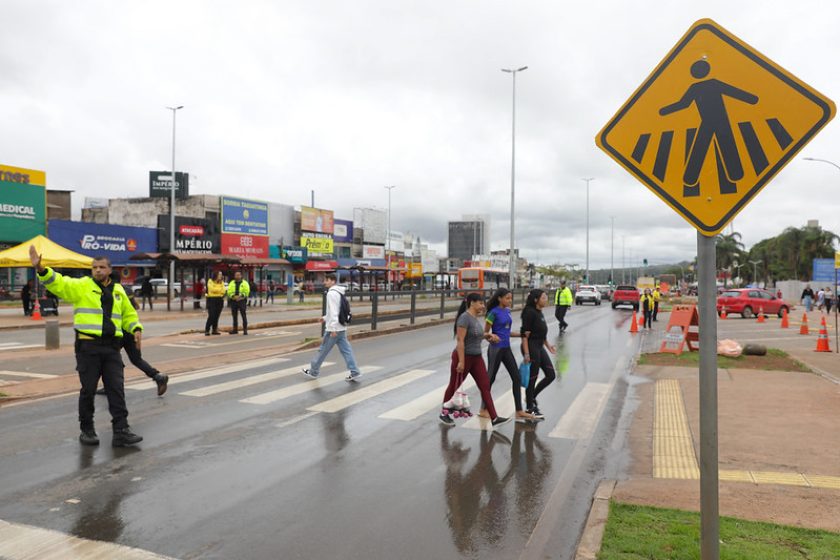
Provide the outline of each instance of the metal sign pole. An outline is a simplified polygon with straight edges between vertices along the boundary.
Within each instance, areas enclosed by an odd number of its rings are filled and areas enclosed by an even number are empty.
[[[701,559],[706,560],[719,560],[719,493],[718,448],[717,357],[717,324],[716,301],[717,292],[715,279],[716,261],[715,247],[716,241],[715,237],[707,237],[697,232],[698,262],[699,334],[700,461],[701,521]]]

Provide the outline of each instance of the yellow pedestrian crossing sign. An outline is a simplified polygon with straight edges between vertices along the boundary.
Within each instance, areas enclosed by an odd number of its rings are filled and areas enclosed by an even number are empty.
[[[836,113],[833,102],[746,44],[711,20],[703,19],[695,23],[596,137],[596,144],[705,235],[716,235],[758,193]]]

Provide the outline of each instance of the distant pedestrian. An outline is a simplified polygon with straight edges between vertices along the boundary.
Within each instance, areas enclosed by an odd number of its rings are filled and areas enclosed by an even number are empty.
[[[549,352],[553,354],[556,350],[547,340],[548,329],[543,312],[548,303],[548,296],[541,289],[532,289],[527,296],[525,306],[522,310],[520,332],[522,339],[522,351],[525,362],[530,364],[530,377],[526,391],[526,411],[538,418],[544,417],[538,406],[536,397],[555,380],[556,374]],[[541,369],[545,377],[537,385],[537,380]]]
[[[823,311],[825,304],[825,290],[821,288],[817,291],[816,302],[816,306],[819,311]]]
[[[247,281],[243,279],[241,271],[236,271],[234,275],[234,280],[228,284],[227,293],[229,304],[232,313],[233,329],[228,333],[233,335],[238,334],[238,316],[241,315],[243,326],[243,335],[247,335],[247,315],[246,311],[247,299],[250,293],[250,287]]]
[[[813,304],[815,295],[809,284],[807,284],[801,295],[801,300],[805,306],[806,312],[810,312]]]
[[[650,289],[649,288],[645,288],[643,293],[640,298],[640,308],[643,314],[643,328],[652,328],[652,319],[655,306],[655,301]]]
[[[205,336],[216,335],[220,334],[218,323],[224,306],[224,298],[226,290],[223,273],[220,270],[215,273],[214,277],[208,280],[206,294],[206,304],[208,316],[205,325]]]
[[[783,295],[782,290],[780,289],[778,289],[776,293],[776,297],[779,299],[782,299]]]
[[[497,426],[511,420],[497,415],[490,389],[490,382],[482,355],[481,344],[483,339],[498,342],[498,337],[491,333],[486,333],[479,317],[484,314],[485,306],[482,295],[477,293],[469,293],[462,302],[458,311],[454,327],[456,346],[451,355],[450,372],[450,380],[444,394],[442,411],[439,417],[440,421],[447,425],[454,425],[454,421],[448,413],[450,409],[448,405],[468,374],[472,375],[480,392],[493,426]]]
[[[337,344],[349,371],[348,377],[344,378],[348,381],[358,381],[362,376],[357,366],[352,348],[347,337],[347,326],[340,321],[341,302],[346,290],[344,286],[336,285],[336,274],[326,274],[324,285],[327,290],[326,295],[326,313],[321,319],[325,326],[325,332],[317,354],[312,360],[308,368],[303,368],[302,373],[309,378],[316,379],[320,374],[320,367],[333,347]]]
[[[76,364],[81,386],[78,403],[78,414],[81,433],[78,440],[85,445],[99,445],[99,439],[95,431],[94,418],[95,395],[98,382],[101,377],[105,386],[109,408],[112,418],[113,435],[112,446],[117,447],[129,446],[140,442],[143,438],[131,432],[127,420],[128,414],[124,393],[124,367],[119,351],[124,333],[133,333],[139,348],[141,340],[142,328],[137,313],[120,284],[112,281],[110,275],[112,271],[110,260],[106,257],[96,257],[92,260],[91,275],[80,278],[69,278],[41,265],[41,256],[32,244],[29,249],[31,262],[47,290],[73,304],[74,308],[73,318],[76,337],[75,344]]]
[[[566,285],[566,280],[564,279],[560,281],[560,288],[556,291],[554,300],[555,306],[555,317],[557,318],[559,325],[559,333],[563,335],[568,325],[565,320],[565,316],[573,302],[573,296],[571,291]]]
[[[270,298],[271,304],[274,304],[274,298],[277,286],[273,278],[269,278],[268,285],[265,302],[268,303]]]
[[[153,300],[154,290],[149,276],[145,276],[142,281],[140,291],[142,306],[142,310],[145,310],[146,303],[148,303],[150,310],[153,310]]]
[[[193,289],[194,309],[201,309],[201,300],[204,294],[204,288],[205,290],[204,282],[202,278],[196,278],[193,284]]]
[[[831,313],[831,310],[834,304],[834,295],[831,288],[827,287],[825,290],[825,299],[826,313],[829,314]]]
[[[653,302],[652,321],[657,321],[660,300],[661,298],[661,294],[658,286],[656,286],[652,292]]]
[[[261,301],[261,293],[263,289],[261,282],[255,282],[252,280],[254,288],[250,289],[251,284],[249,284],[249,293],[247,306],[251,306],[256,307],[258,300]]]
[[[21,296],[22,304],[25,316],[30,316],[32,312],[32,298],[33,280],[28,280],[21,290]]]
[[[521,382],[517,362],[511,348],[511,337],[521,337],[521,333],[512,332],[511,328],[512,324],[511,308],[513,301],[513,293],[506,288],[499,288],[488,301],[484,328],[485,334],[490,333],[496,335],[498,342],[491,342],[488,351],[488,367],[489,379],[491,388],[500,367],[503,363],[512,381],[512,391],[515,407],[517,420],[539,420],[529,412],[522,411],[521,394]],[[479,416],[487,415],[485,404],[483,402]]]

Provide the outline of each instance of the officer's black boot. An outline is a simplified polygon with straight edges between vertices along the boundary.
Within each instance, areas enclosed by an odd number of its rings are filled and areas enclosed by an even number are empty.
[[[113,435],[112,446],[115,447],[124,447],[134,445],[144,440],[142,437],[131,432],[127,426],[126,428],[115,430]]]
[[[94,446],[99,444],[100,441],[94,429],[92,427],[87,429],[82,429],[79,438],[80,442],[85,445],[90,445]]]
[[[168,375],[158,373],[155,375],[154,380],[157,385],[157,392],[158,396],[162,396],[166,392],[167,388],[168,380],[169,379]]]

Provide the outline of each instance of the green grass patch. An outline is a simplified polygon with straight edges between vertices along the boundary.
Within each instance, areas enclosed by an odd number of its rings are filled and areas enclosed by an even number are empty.
[[[634,505],[612,502],[600,553],[597,558],[601,560],[685,560],[700,559],[700,515],[694,512]],[[720,560],[837,560],[840,549],[840,534],[836,533],[720,517]]]
[[[742,355],[735,358],[717,355],[717,366],[722,369],[735,368],[782,371],[811,372],[810,368],[789,356],[785,351],[768,347],[766,356],[752,356]],[[684,351],[681,355],[662,353],[644,353],[639,356],[638,365],[646,365],[688,367],[695,368],[699,367],[699,352]]]

